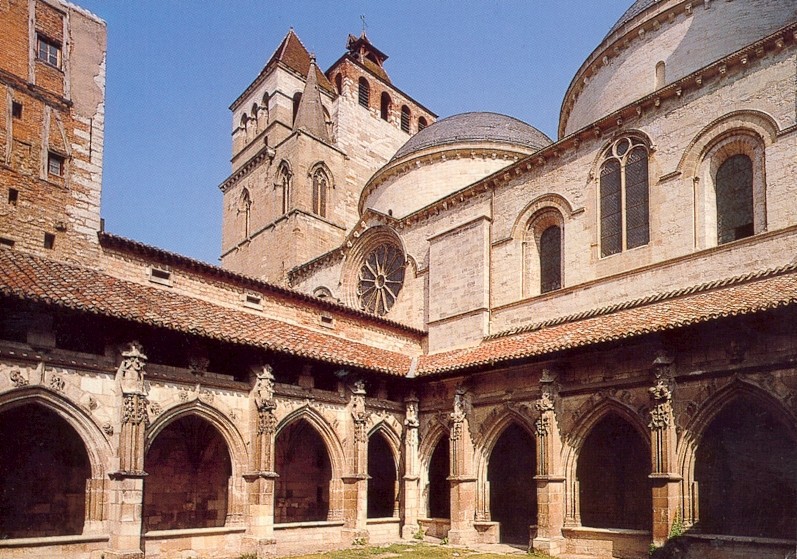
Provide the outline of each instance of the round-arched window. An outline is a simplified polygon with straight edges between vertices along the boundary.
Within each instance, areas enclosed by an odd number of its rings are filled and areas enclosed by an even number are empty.
[[[357,296],[361,309],[383,317],[393,306],[403,285],[405,270],[405,261],[402,251],[397,247],[391,244],[381,244],[367,254],[359,270],[357,281]]]

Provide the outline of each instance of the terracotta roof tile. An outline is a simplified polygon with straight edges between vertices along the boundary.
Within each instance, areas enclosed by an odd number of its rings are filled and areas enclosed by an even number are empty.
[[[700,285],[541,323],[489,337],[476,347],[423,356],[419,360],[417,372],[419,376],[483,366],[543,355],[565,350],[685,327],[726,317],[749,314],[785,306],[797,304],[797,265],[789,265],[778,269],[754,273]]]
[[[217,305],[161,288],[141,285],[109,276],[100,271],[20,253],[11,249],[0,249],[0,294],[7,296],[130,321],[261,348],[342,365],[363,368],[395,375],[404,375],[410,366],[410,358],[401,354],[372,347],[266,317]]]

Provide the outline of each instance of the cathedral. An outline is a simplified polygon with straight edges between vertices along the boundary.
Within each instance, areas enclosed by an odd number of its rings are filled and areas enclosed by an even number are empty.
[[[214,266],[107,232],[100,218],[104,135],[106,25],[100,18],[64,0],[0,0],[0,272],[0,558],[135,559],[270,557],[304,549],[434,538],[460,545],[510,543],[568,559],[643,559],[655,547],[676,548],[681,558],[785,558],[797,550],[797,6],[794,0],[636,0],[581,65],[563,98],[556,139],[510,116],[478,111],[440,118],[390,79],[388,57],[365,34],[348,36],[341,57],[325,70],[290,29],[250,84],[232,104],[232,169],[222,184],[221,266]]]

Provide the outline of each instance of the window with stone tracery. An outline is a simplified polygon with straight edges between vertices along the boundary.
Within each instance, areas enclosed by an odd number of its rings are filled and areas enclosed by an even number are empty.
[[[403,285],[405,270],[405,259],[402,251],[394,245],[385,243],[378,246],[366,255],[360,268],[357,280],[357,295],[360,306],[363,310],[383,317],[393,306]]]
[[[649,189],[648,166],[648,147],[637,138],[625,137],[616,141],[606,150],[600,170],[599,193],[600,237],[600,257],[606,257],[633,248],[649,244]]]
[[[329,186],[329,178],[323,168],[319,167],[313,172],[312,179],[312,209],[313,213],[321,217],[326,217],[327,213],[327,193]]]
[[[274,187],[281,190],[281,214],[286,214],[290,208],[290,195],[292,174],[289,165],[284,160],[280,165],[277,175],[277,179]]]

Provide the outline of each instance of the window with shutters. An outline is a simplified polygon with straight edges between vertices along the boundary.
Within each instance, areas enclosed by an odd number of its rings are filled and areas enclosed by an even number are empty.
[[[400,122],[401,130],[406,133],[410,133],[410,129],[411,113],[409,107],[404,104],[401,109],[401,118]]]
[[[624,137],[613,143],[604,154],[604,159],[600,169],[599,187],[600,239],[600,252],[602,258],[633,248],[649,244],[649,200],[648,147],[636,138]]]
[[[358,101],[360,105],[366,108],[370,107],[370,86],[368,82],[365,78],[360,78],[358,86]]]

